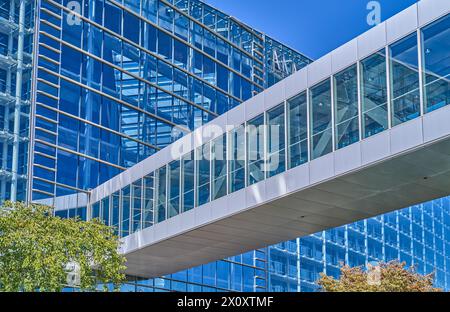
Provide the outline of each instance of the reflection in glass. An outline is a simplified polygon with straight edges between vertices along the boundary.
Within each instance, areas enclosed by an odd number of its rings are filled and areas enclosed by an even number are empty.
[[[264,135],[264,114],[262,114],[247,123],[247,145],[248,167],[248,185],[252,185],[265,179],[264,171],[265,173],[264,162],[264,142],[265,144]]]
[[[167,196],[166,187],[166,167],[162,167],[156,171],[157,183],[157,193],[156,191],[157,197],[156,202],[155,221],[158,223],[164,221],[166,218],[166,194]]]
[[[212,175],[213,179],[212,181],[213,185],[212,190],[212,200],[220,198],[227,194],[227,169],[226,162],[227,164],[226,149],[226,135],[222,135],[222,136],[214,140],[212,144]]]
[[[168,211],[168,218],[174,217],[179,214],[180,210],[180,195],[179,197],[180,191],[180,161],[173,161],[168,167],[170,172],[168,176],[169,178],[169,187],[168,192],[169,190]]]
[[[142,208],[141,210],[142,202],[142,181],[141,179],[134,182],[133,181],[132,188],[132,202],[131,200],[132,207],[132,232],[137,232],[135,231],[141,230],[141,214]]]
[[[425,108],[427,112],[437,109],[446,105],[450,104],[450,59],[449,55],[450,47],[450,15],[447,16],[426,27],[422,30],[424,70],[425,98]]]
[[[210,161],[211,157],[210,152],[210,143],[208,143],[197,149],[196,153],[197,171],[197,206],[200,206],[209,202],[210,200]]]
[[[267,122],[268,126],[267,130],[268,138],[267,136],[268,152],[267,158],[268,172],[268,177],[271,177],[285,171],[286,168],[285,163],[285,110],[284,103],[267,112]]]
[[[304,92],[299,95],[289,100],[287,105],[288,113],[288,121],[289,125],[288,129],[289,153],[289,168],[293,168],[307,162],[308,160],[308,145],[307,138],[308,140],[307,119],[307,99],[306,92]]]
[[[360,64],[361,86],[362,118],[363,138],[369,137],[387,129],[388,125],[387,98],[387,87],[386,64],[385,50],[380,50],[380,51],[362,60]]]
[[[112,225],[115,231],[115,234],[118,235],[119,233],[119,220],[120,200],[120,192],[118,191],[114,193],[113,193],[111,197],[112,199]]]
[[[142,226],[144,229],[153,225],[153,218],[154,196],[154,174],[152,173],[144,177],[144,194],[142,218],[143,225]]]
[[[110,219],[109,221],[110,213],[110,208],[109,201],[110,203],[109,197],[107,197],[102,200],[102,220],[105,225],[110,225]]]
[[[358,66],[354,65],[349,68],[339,73],[334,76],[335,108],[335,124],[336,148],[339,149],[357,142],[359,139],[358,98],[358,90],[357,67]]]
[[[183,212],[188,211],[194,208],[194,168],[194,151],[182,157],[182,164],[183,168],[182,173],[182,183],[183,187],[182,188],[183,196],[182,200],[183,206]]]
[[[312,134],[311,141],[311,158],[314,159],[332,152],[332,121],[331,100],[330,79],[329,79],[315,86],[310,89],[310,97],[311,133]]]
[[[230,132],[230,148],[231,150],[229,163],[230,177],[230,184],[229,188],[231,193],[239,190],[245,188],[245,129],[244,124],[235,129]]]
[[[121,237],[124,237],[130,234],[129,232],[130,228],[130,207],[131,199],[130,197],[131,193],[130,189],[130,185],[128,185],[121,190],[121,204],[122,202],[121,209]]]
[[[420,115],[420,102],[419,83],[418,62],[417,39],[416,32],[390,46],[391,93],[392,97],[392,125],[394,126],[415,118]]]

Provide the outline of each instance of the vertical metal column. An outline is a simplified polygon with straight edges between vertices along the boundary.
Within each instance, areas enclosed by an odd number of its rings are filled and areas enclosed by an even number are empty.
[[[16,201],[17,197],[18,171],[19,149],[20,121],[21,104],[22,86],[23,58],[24,35],[25,27],[25,0],[20,0],[19,15],[19,25],[18,42],[17,63],[16,86],[14,116],[13,148],[12,159],[12,170],[11,193],[10,197],[11,201]]]
[[[8,149],[8,141],[9,140],[5,139],[3,144],[2,153],[2,169],[5,170],[7,169]],[[9,126],[10,110],[9,103],[5,103],[4,127],[5,132],[9,133]],[[11,67],[7,69],[6,84],[5,93],[8,97],[11,93],[11,88],[12,76]],[[4,176],[1,181],[0,194],[0,200],[6,199],[6,190],[7,178],[8,177]],[[10,31],[8,38],[8,56],[12,55],[13,45],[13,31]],[[10,3],[9,20],[12,21],[14,20],[14,15],[15,9],[14,0],[11,0]]]

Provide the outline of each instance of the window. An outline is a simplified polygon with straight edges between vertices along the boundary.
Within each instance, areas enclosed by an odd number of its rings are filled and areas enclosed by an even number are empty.
[[[123,23],[125,26],[123,29],[123,36],[128,39],[138,44],[139,44],[140,23],[138,18],[134,15],[125,11],[123,13]]]
[[[197,171],[197,206],[204,205],[210,201],[210,158],[211,160],[210,153],[210,143],[208,143],[197,149],[196,153]]]
[[[163,167],[156,171],[157,177],[157,200],[156,204],[157,204],[155,215],[155,221],[158,223],[164,221],[166,218],[166,169],[167,168]]]
[[[212,200],[220,198],[227,194],[227,170],[226,141],[226,136],[225,134],[220,137],[214,140],[212,144],[212,175],[213,179],[212,181],[213,185],[212,190]]]
[[[188,211],[194,208],[194,152],[191,152],[182,158],[183,174],[182,182],[183,184],[183,196],[182,200],[183,206],[183,212]]]
[[[358,97],[358,90],[357,67],[358,66],[354,65],[349,68],[334,76],[335,108],[335,122],[336,148],[339,149],[359,141]]]
[[[230,267],[230,262],[224,261],[222,260],[217,262],[217,287],[220,288],[228,290],[230,287],[230,274],[231,276]]]
[[[289,168],[293,168],[307,162],[308,160],[308,144],[307,115],[307,99],[306,92],[304,92],[289,100],[287,104],[288,116],[288,124],[289,158]]]
[[[311,100],[310,103],[311,125],[311,158],[314,159],[332,152],[332,131],[331,98],[330,81],[328,78],[327,80],[315,86],[310,89],[310,96]]]
[[[132,202],[131,200],[132,208],[132,232],[135,232],[142,229],[141,224],[141,214],[142,208],[141,210],[142,202],[142,181],[141,179],[137,181],[135,181],[132,185]]]
[[[158,30],[158,54],[159,54],[166,59],[170,60],[171,62],[172,58],[172,38],[168,35],[167,34],[160,30],[159,32]]]
[[[264,161],[264,147],[265,143],[264,136],[264,115],[262,114],[247,123],[247,146],[248,168],[248,186],[264,180],[265,175],[264,174],[265,170]]]
[[[267,122],[268,126],[267,131],[268,136],[267,139],[267,148],[268,152],[267,159],[267,166],[268,176],[271,177],[285,171],[285,119],[285,109],[284,104],[281,104],[267,112]]]
[[[168,212],[168,218],[173,217],[179,214],[180,210],[180,161],[174,161],[169,164],[169,168],[170,172],[169,177],[169,191]]]
[[[142,228],[144,229],[153,225],[153,218],[154,196],[154,175],[152,172],[151,174],[144,177],[144,191],[143,208],[142,215],[143,213],[142,219],[143,225],[142,223]]]
[[[121,237],[125,237],[125,236],[129,235],[130,225],[130,187],[129,185],[125,187],[124,187],[121,192],[122,193],[121,200],[122,203],[121,208]]]
[[[387,97],[386,59],[384,49],[372,55],[361,61],[360,65],[361,85],[362,119],[363,137],[366,138],[376,134],[385,130],[388,128]]]
[[[115,233],[118,234],[119,224],[119,216],[120,196],[120,192],[118,191],[114,193],[113,193],[111,199],[112,197],[112,225],[115,229]]]
[[[428,26],[422,30],[424,70],[425,98],[425,107],[427,112],[431,111],[446,105],[450,104],[450,59],[449,55],[450,47],[450,15],[447,16]]]
[[[117,7],[108,3],[105,3],[105,17],[104,22],[104,26],[109,29],[120,35],[121,33],[121,21],[122,23],[121,14],[121,10]]]
[[[391,93],[392,99],[392,125],[394,126],[415,118],[420,115],[420,102],[419,83],[418,62],[417,39],[416,32],[390,46]]]
[[[230,193],[237,191],[245,187],[245,129],[244,124],[235,129],[230,132],[230,158],[229,162],[230,178],[230,185],[229,187]]]
[[[159,25],[168,30],[171,31],[173,30],[174,14],[174,10],[169,7],[163,3],[159,2]]]

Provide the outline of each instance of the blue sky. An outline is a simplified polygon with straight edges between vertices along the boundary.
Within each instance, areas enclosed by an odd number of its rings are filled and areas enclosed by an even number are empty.
[[[204,1],[260,31],[265,33],[312,58],[316,59],[371,28],[367,22],[367,16],[369,12],[366,7],[370,0],[204,0]],[[416,0],[378,0],[381,8],[381,18],[383,21],[418,1]]]

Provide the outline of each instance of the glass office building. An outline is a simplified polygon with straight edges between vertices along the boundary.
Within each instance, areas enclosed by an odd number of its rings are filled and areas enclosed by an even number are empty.
[[[272,84],[310,63],[310,59],[298,53],[199,1],[193,0],[171,1],[141,0],[119,1],[107,0],[63,1],[41,0],[38,5],[36,30],[35,87],[31,152],[30,164],[32,173],[29,180],[28,200],[51,203],[52,198],[78,193],[82,201],[86,192],[153,154],[182,136],[243,102]]]
[[[27,164],[28,160],[29,138],[30,133],[29,126],[32,67],[32,59],[34,24],[34,1],[3,0],[0,4],[0,203],[5,199],[20,200],[26,200],[26,189],[28,170]]]
[[[1,199],[36,201],[54,205],[56,198],[72,195],[78,197],[74,209],[57,212],[62,217],[87,216],[86,204],[89,191],[158,151],[196,128],[201,126],[312,62],[309,58],[198,0],[53,0],[23,1],[12,0],[0,7],[0,103]],[[122,237],[294,167],[378,133],[450,103],[449,84],[449,18],[448,16],[366,58],[218,139],[198,151],[166,166],[92,205],[92,217],[98,217],[115,226]],[[364,265],[370,261],[398,259],[417,266],[420,273],[436,271],[436,285],[450,290],[450,230],[449,199],[441,199],[386,215],[200,266],[159,278],[145,279],[130,277],[123,291],[313,291],[319,272],[337,276],[339,264]],[[259,143],[264,134],[257,128],[263,124],[281,126],[282,139],[264,149]],[[255,155],[251,159],[223,161],[224,146],[237,155]],[[266,172],[258,170],[265,158],[282,160],[274,170]],[[257,129],[249,133],[255,138],[242,145],[245,128]],[[197,158],[197,153],[212,154],[211,161]],[[306,103],[310,103],[310,120],[306,120]],[[423,112],[420,105],[421,95],[426,103]]]

